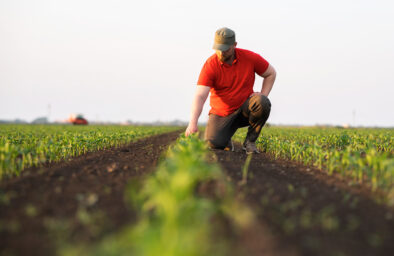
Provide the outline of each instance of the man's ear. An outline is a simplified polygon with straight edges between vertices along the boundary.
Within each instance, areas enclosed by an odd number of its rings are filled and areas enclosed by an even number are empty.
[[[237,46],[237,42],[235,42],[234,45],[235,48]]]

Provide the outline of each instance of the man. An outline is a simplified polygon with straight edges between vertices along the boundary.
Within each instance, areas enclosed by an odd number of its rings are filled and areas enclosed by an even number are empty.
[[[273,86],[276,76],[276,71],[266,60],[256,53],[236,47],[235,32],[228,28],[221,28],[216,31],[213,49],[216,51],[205,63],[201,71],[191,109],[191,116],[189,124],[185,132],[186,136],[198,132],[197,122],[210,91],[210,102],[211,108],[205,134],[205,139],[212,148],[229,150],[233,151],[234,149],[231,139],[238,128],[242,127],[249,126],[246,138],[243,144],[243,148],[247,154],[254,153],[259,153],[255,144],[261,130],[269,116],[270,112],[271,106],[268,96]],[[256,73],[264,78],[261,92],[253,92],[253,87]]]

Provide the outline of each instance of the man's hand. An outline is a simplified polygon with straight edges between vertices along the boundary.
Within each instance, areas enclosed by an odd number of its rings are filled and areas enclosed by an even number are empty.
[[[185,132],[185,135],[186,137],[194,133],[198,132],[198,128],[197,125],[189,124]]]

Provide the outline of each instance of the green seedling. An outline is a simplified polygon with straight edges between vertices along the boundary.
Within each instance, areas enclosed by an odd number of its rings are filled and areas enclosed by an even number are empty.
[[[231,187],[226,181],[226,177],[221,171],[218,165],[210,162],[209,151],[206,144],[195,135],[186,138],[182,135],[175,144],[170,147],[165,157],[161,161],[156,171],[141,182],[134,181],[129,184],[126,193],[126,201],[132,205],[137,214],[137,221],[134,226],[125,227],[124,231],[106,238],[99,244],[90,248],[83,248],[76,246],[71,247],[65,250],[63,255],[73,255],[77,254],[90,255],[153,255],[174,256],[187,255],[191,256],[210,255],[228,255],[226,242],[220,238],[215,236],[216,224],[211,220],[215,217],[224,216],[231,220],[235,228],[243,228],[251,225],[254,218],[251,210],[242,206],[240,202],[234,200]],[[220,186],[210,192],[212,196],[205,196],[198,191],[202,184],[209,182]],[[85,210],[79,212],[78,219],[83,223],[90,223],[90,217]],[[88,197],[79,194],[78,201],[85,202]]]
[[[240,181],[240,185],[246,185],[247,183],[248,171],[251,160],[253,155],[251,154],[249,154],[246,159],[245,162],[245,163],[242,170],[242,180]]]

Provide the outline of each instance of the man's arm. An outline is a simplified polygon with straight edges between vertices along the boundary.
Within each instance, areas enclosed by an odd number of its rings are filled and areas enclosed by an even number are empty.
[[[276,78],[276,72],[273,66],[269,65],[269,66],[266,71],[262,74],[260,76],[264,77],[263,82],[261,93],[262,94],[268,97],[269,94],[272,88]]]
[[[263,81],[262,89],[260,93],[256,92],[251,95],[252,96],[258,94],[262,94],[268,97],[269,94],[272,88],[276,78],[276,72],[273,66],[271,65],[269,65],[267,69],[263,74],[259,74],[260,76],[264,78]]]
[[[190,134],[198,132],[198,128],[197,123],[198,125],[198,119],[201,114],[204,104],[208,96],[210,91],[210,87],[209,86],[197,85],[197,87],[192,104],[191,111],[191,116],[189,124],[185,132],[185,136],[189,136]]]

